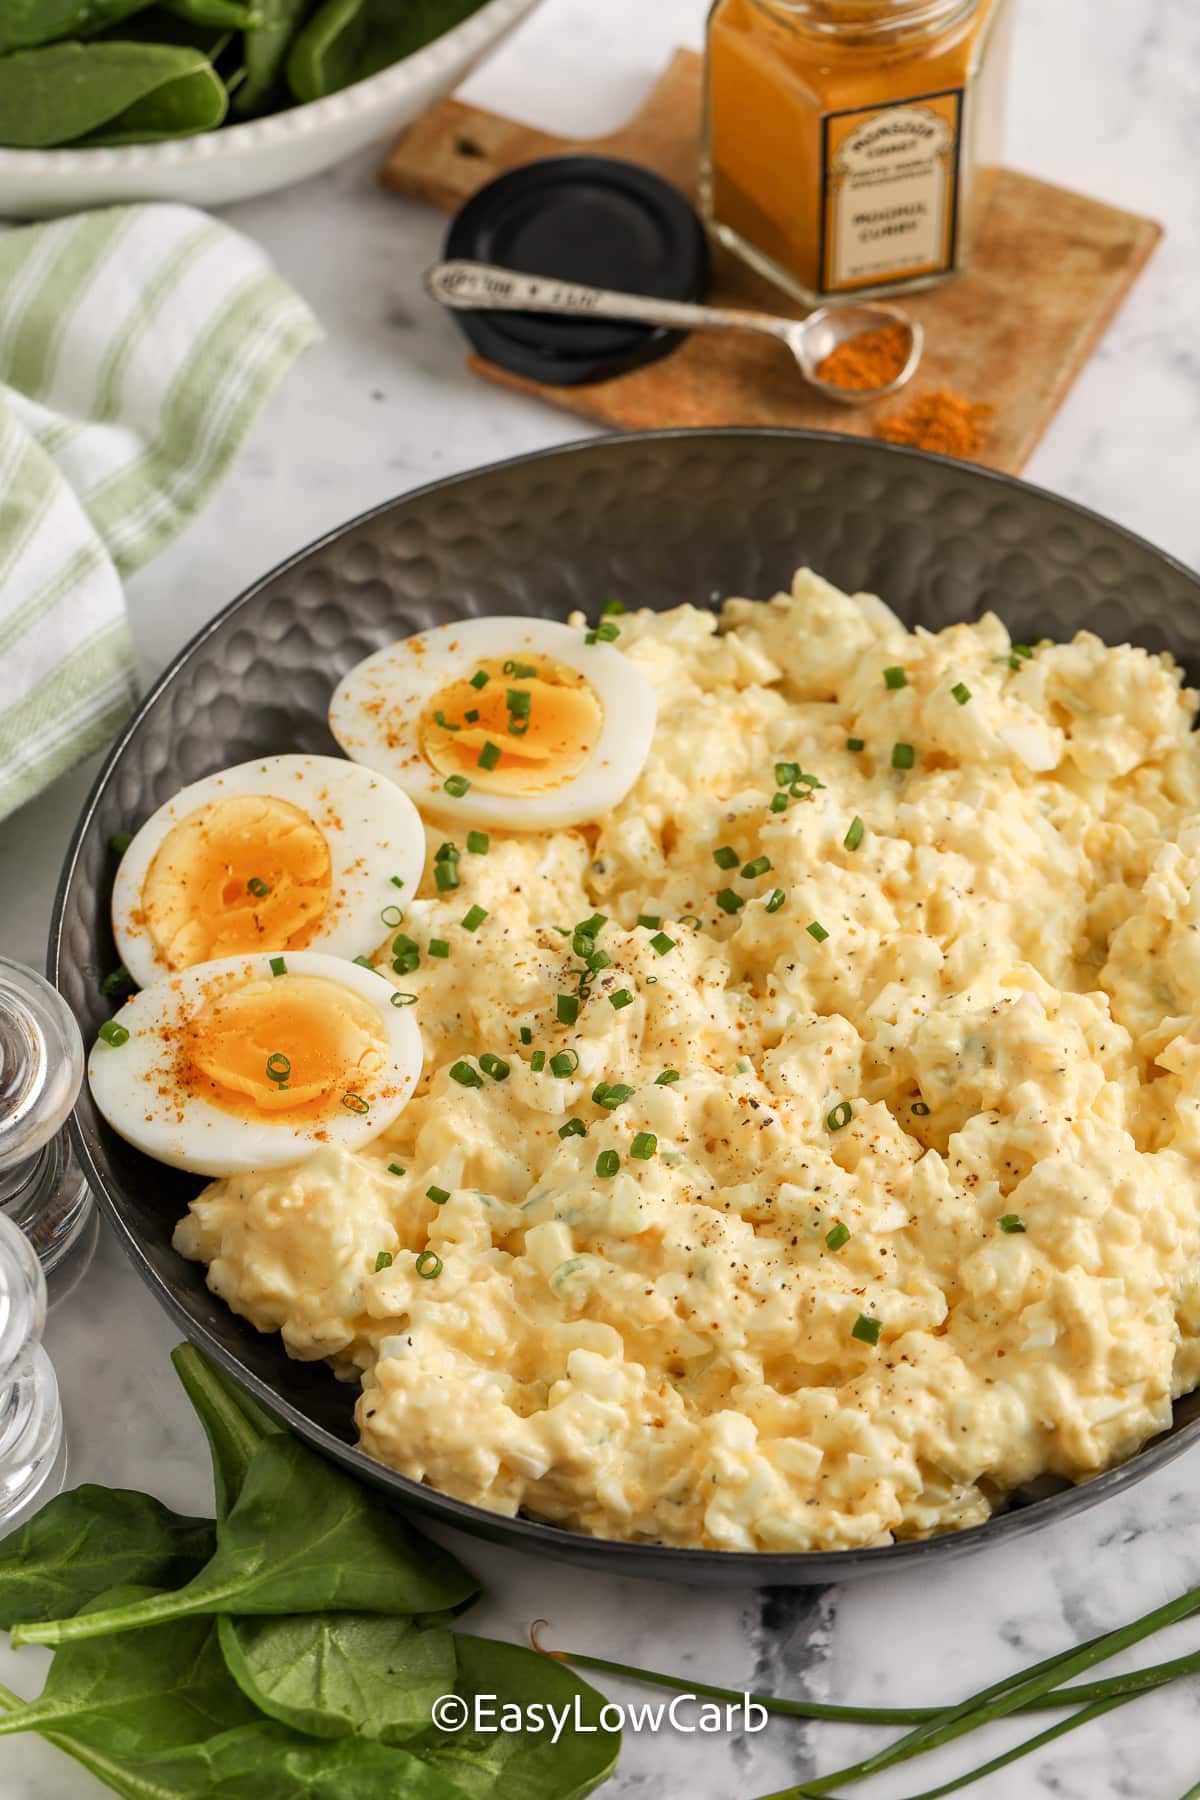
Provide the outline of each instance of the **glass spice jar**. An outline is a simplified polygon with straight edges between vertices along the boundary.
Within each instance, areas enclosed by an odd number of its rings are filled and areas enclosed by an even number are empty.
[[[1011,15],[1008,0],[715,0],[708,21],[702,199],[705,216],[718,238],[752,267],[807,304],[895,296],[940,283],[964,271],[1001,157]]]

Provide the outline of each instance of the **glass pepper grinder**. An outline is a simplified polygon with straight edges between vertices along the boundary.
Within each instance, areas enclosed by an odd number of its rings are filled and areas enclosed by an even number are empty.
[[[28,1238],[51,1285],[52,1298],[64,1280],[59,1271],[70,1253],[94,1240],[94,1202],[64,1129],[82,1083],[84,1063],[83,1044],[77,1023],[63,998],[44,978],[29,968],[0,956],[0,1215],[6,1215]],[[71,1285],[82,1271],[81,1260],[72,1258]]]

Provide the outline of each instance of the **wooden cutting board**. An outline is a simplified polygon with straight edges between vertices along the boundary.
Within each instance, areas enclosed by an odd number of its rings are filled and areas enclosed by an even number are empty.
[[[965,277],[905,302],[927,327],[926,358],[910,392],[945,386],[994,407],[993,433],[977,461],[1014,474],[1023,467],[1163,233],[1154,222],[1008,169],[999,175],[972,270]],[[679,50],[641,111],[623,130],[601,139],[572,142],[451,99],[434,108],[399,140],[381,172],[382,181],[397,192],[452,212],[487,181],[514,167],[542,157],[583,152],[613,155],[647,165],[696,197],[699,153],[702,63],[695,53]],[[897,410],[896,398],[875,408],[845,408],[823,400],[789,372],[785,353],[764,337],[696,334],[666,360],[618,378],[584,387],[556,388],[525,382],[473,356],[469,361],[480,374],[618,428],[741,425],[817,428],[870,436],[876,413]],[[716,246],[713,302],[801,315],[802,309]]]

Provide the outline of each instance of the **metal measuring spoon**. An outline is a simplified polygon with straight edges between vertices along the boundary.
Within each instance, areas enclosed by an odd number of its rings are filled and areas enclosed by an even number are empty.
[[[535,312],[643,323],[681,330],[742,330],[767,334],[788,346],[806,382],[828,398],[843,405],[862,405],[894,394],[911,379],[922,359],[924,328],[900,309],[884,305],[850,305],[819,308],[800,321],[741,309],[724,309],[597,289],[552,278],[520,274],[498,267],[467,261],[450,261],[434,266],[425,276],[426,289],[440,304],[458,310]],[[889,327],[901,323],[910,334],[910,354],[896,378],[882,387],[850,389],[822,380],[816,371],[825,358],[840,344],[867,331]]]

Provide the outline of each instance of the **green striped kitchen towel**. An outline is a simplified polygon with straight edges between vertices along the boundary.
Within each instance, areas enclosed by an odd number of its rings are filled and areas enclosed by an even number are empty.
[[[312,313],[273,271],[260,249],[231,229],[183,205],[155,204],[106,209],[0,234],[0,819],[113,734],[136,699],[135,667],[120,577],[144,564],[201,508],[229,467],[248,428],[291,363],[320,333]]]

